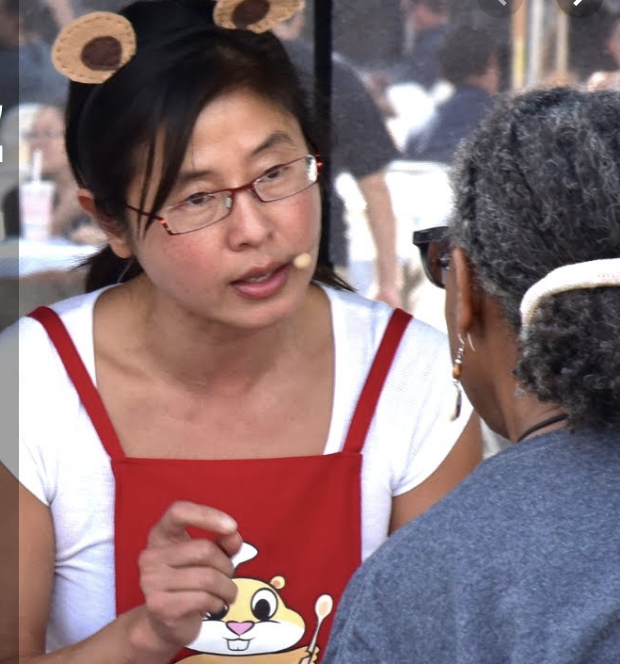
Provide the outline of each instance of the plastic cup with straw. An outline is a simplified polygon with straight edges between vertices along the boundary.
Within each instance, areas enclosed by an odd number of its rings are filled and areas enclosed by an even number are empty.
[[[32,150],[31,172],[31,179],[20,184],[19,189],[21,234],[26,240],[35,241],[47,241],[51,234],[51,228],[53,208],[53,199],[55,188],[53,181],[42,180],[42,159],[43,155],[41,149]]]

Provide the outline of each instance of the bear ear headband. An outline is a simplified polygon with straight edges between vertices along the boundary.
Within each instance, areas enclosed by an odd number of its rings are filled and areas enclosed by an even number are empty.
[[[57,70],[72,81],[93,84],[103,83],[130,60],[136,52],[136,35],[130,22],[119,14],[98,11],[90,13],[72,21],[62,30],[55,42],[52,51],[52,61]],[[259,33],[269,30],[277,23],[288,19],[304,8],[304,0],[217,0],[213,16],[215,24],[224,29],[244,29]]]

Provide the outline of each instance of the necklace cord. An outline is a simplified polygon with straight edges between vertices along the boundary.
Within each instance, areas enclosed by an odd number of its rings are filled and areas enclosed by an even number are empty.
[[[522,441],[527,437],[533,433],[550,425],[568,419],[568,414],[562,414],[561,415],[557,415],[542,421],[532,426],[522,433],[520,437],[515,441],[518,443]]]

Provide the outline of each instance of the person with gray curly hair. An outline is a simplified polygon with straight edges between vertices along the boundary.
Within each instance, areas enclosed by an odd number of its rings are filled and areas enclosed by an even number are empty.
[[[446,315],[454,361],[454,381],[459,397],[461,384],[476,409],[492,428],[515,444],[486,461],[443,500],[400,531],[363,564],[350,582],[337,614],[324,664],[476,663],[610,664],[620,661],[620,327],[620,94],[611,91],[589,92],[558,88],[532,91],[500,101],[460,151],[454,173],[455,205],[450,226],[417,232],[414,241],[421,250],[428,277],[446,290]]]

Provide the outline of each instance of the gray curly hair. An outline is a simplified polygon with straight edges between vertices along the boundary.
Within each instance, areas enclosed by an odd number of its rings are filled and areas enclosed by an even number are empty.
[[[468,255],[483,291],[497,299],[518,339],[521,327],[519,305],[527,289],[558,266],[620,256],[620,94],[611,91],[583,92],[568,88],[553,88],[500,99],[478,129],[458,153],[453,174],[455,205],[450,225],[451,241]],[[525,387],[542,401],[559,403],[563,407],[573,428],[588,426],[620,428],[620,287],[606,287],[560,293],[543,301],[525,339],[521,339],[521,355],[514,373]]]

